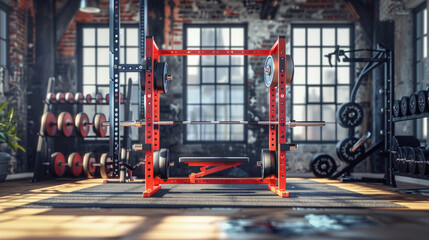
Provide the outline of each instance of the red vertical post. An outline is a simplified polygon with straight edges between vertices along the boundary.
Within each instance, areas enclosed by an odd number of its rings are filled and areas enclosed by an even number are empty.
[[[270,115],[269,120],[273,122],[277,121],[276,120],[276,91],[277,93],[275,86],[271,86],[269,89],[269,93],[270,95],[269,100],[270,98],[270,104],[269,109]],[[274,124],[270,124],[269,127],[269,150],[272,151],[276,151],[277,144],[276,137],[276,125]]]
[[[148,36],[146,39],[146,54],[147,60],[146,73],[145,84],[146,116],[145,139],[145,143],[151,145],[151,149],[145,151],[146,158],[145,171],[145,190],[143,193],[143,197],[149,197],[156,193],[160,188],[160,186],[155,186],[154,182],[153,169],[153,153],[155,149],[154,130],[154,113],[155,91],[153,88],[154,84],[153,81],[155,53],[155,48],[154,41],[153,37]]]
[[[286,132],[287,128],[286,123],[286,74],[287,70],[286,57],[286,38],[282,35],[278,40],[278,48],[277,61],[279,65],[278,78],[278,123],[279,121],[278,130],[278,137],[279,141],[278,152],[278,188],[276,193],[281,197],[289,197],[289,194],[286,190],[286,150],[281,148],[281,145],[286,144]]]

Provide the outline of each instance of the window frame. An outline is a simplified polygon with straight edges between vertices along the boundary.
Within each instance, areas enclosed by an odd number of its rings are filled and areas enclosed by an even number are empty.
[[[93,29],[101,28],[105,28],[109,29],[109,23],[88,23],[84,22],[82,23],[77,23],[76,30],[76,44],[77,70],[77,76],[78,80],[77,85],[77,92],[83,92],[83,85],[84,87],[83,78],[83,28],[95,28]],[[103,138],[98,137],[94,136],[89,136],[84,139],[85,142],[97,143],[100,142],[104,145],[106,141],[109,141],[109,135]],[[125,23],[121,24],[121,28],[134,28],[138,29],[139,26],[138,23]],[[124,92],[127,88],[128,79],[122,79],[125,81],[120,83],[122,85],[120,86]],[[83,108],[83,105],[78,105],[77,107],[79,112],[81,112]],[[98,91],[99,84],[94,83],[96,90],[95,95]],[[133,113],[133,117],[138,117],[139,112]],[[140,139],[139,131],[136,131],[137,139]],[[108,106],[105,102],[99,106]],[[139,140],[132,139],[132,142],[136,142]],[[100,48],[97,44],[93,48]],[[121,128],[121,137],[124,131]],[[107,114],[105,118],[110,118]],[[124,46],[122,42],[120,47]],[[124,55],[120,57],[124,59]],[[135,81],[140,81],[140,78]],[[94,106],[99,105],[97,104],[93,104]],[[137,105],[136,103],[131,105]],[[97,64],[93,66],[98,66]],[[103,48],[106,48],[104,45]],[[107,48],[109,48],[108,44]],[[92,119],[89,120],[92,121]]]
[[[322,77],[319,84],[312,85],[307,83],[307,80],[303,85],[306,90],[305,103],[299,104],[300,105],[305,106],[306,115],[306,119],[295,119],[298,120],[307,120],[308,116],[308,105],[317,104],[321,107],[319,119],[323,121],[323,106],[329,104],[335,105],[335,115],[342,102],[338,102],[337,96],[339,86],[345,86],[348,84],[338,84],[337,76],[338,74],[338,66],[333,58],[332,62],[333,64],[332,68],[335,68],[335,83],[331,84],[323,84]],[[293,42],[294,38],[293,28],[306,28],[306,41],[305,45],[296,47],[307,49],[309,48],[307,41],[308,38],[307,29],[312,28],[316,28],[320,29],[320,41],[323,41],[322,36],[322,29],[331,28],[335,28],[335,42],[337,45],[337,28],[347,28],[351,31],[349,37],[350,41],[349,50],[355,50],[355,25],[351,23],[292,23],[291,26],[290,45],[292,54],[294,50]],[[308,140],[308,127],[305,127],[305,140],[295,140],[293,133],[294,129],[290,129],[290,140],[295,143],[316,144],[336,144],[342,137],[338,138],[338,130],[340,127],[335,117],[335,140],[323,140],[323,127],[320,127],[320,140]],[[308,86],[313,86],[320,87],[320,102],[309,102]],[[323,86],[330,86],[334,87],[334,93],[335,97],[333,102],[325,103],[323,101]],[[350,74],[349,72],[350,81],[348,85],[349,89],[349,97],[355,82],[355,64],[351,62],[349,66],[350,68]],[[323,69],[323,45],[319,45],[321,60],[320,65],[309,65],[307,57],[305,66],[306,72],[306,81],[308,78],[308,66],[317,66]],[[291,119],[294,119],[293,109],[295,105],[293,98],[294,98],[293,83],[290,91],[291,95],[290,99],[291,107],[291,114],[290,112]],[[353,51],[348,56],[354,57]],[[310,48],[315,48],[317,47],[310,46]],[[335,45],[331,47],[335,49]],[[345,101],[349,103],[349,100]],[[348,133],[348,130],[344,131]]]
[[[421,57],[418,61],[418,48],[421,47],[424,51],[424,44],[423,40],[429,37],[428,32],[426,28],[426,34],[424,34],[424,28],[420,37],[417,37],[418,25],[418,14],[423,12],[426,8],[426,18],[427,16],[427,7],[426,2],[421,4],[413,10],[413,71],[414,75],[413,80],[414,80],[413,84],[413,88],[414,92],[421,90],[426,90],[428,89],[423,89],[420,80],[422,79],[418,79],[418,65],[421,64],[422,72],[424,72],[424,53],[422,53]],[[424,136],[423,129],[424,131],[424,123],[428,128],[428,121],[427,117],[422,119],[418,119],[414,120],[414,135],[420,140],[422,144],[426,144],[427,140]],[[419,39],[422,40],[422,45],[419,47],[417,43]],[[424,25],[424,19],[422,15],[422,28]],[[427,132],[426,134],[428,137],[429,135]],[[419,76],[423,78],[423,75]]]
[[[183,49],[186,50],[187,48],[187,29],[193,27],[202,29],[203,28],[223,28],[221,27],[230,28],[243,28],[244,40],[243,49],[248,49],[248,43],[247,39],[248,33],[248,23],[231,23],[227,24],[221,23],[196,24],[192,23],[183,23]],[[247,125],[243,124],[243,140],[231,140],[231,130],[229,140],[189,140],[187,138],[187,129],[186,124],[183,128],[183,144],[223,144],[227,143],[232,144],[247,144]],[[243,108],[243,121],[246,121],[248,112],[248,88],[247,84],[248,78],[248,57],[244,55],[244,61],[243,66],[244,70],[243,81]],[[188,107],[187,100],[188,96],[187,89],[187,57],[184,57],[183,60],[183,99],[182,103],[183,113],[183,118],[187,120],[187,113]],[[231,76],[231,61],[228,65],[229,71],[229,80]],[[201,68],[201,57],[198,67]],[[213,85],[217,85],[216,78]],[[204,106],[200,101],[199,106]],[[224,105],[233,106],[229,103]],[[217,105],[214,102],[215,110]],[[215,131],[215,139],[216,139],[216,129]],[[228,86],[232,86],[229,82]],[[216,46],[216,40],[215,42],[215,48]],[[229,48],[232,48],[231,44]],[[217,67],[215,64],[215,70]],[[216,91],[215,93],[215,99],[216,97]],[[214,122],[217,119],[213,119]],[[201,86],[201,83],[198,85]],[[231,40],[231,34],[230,37]]]
[[[10,45],[9,36],[10,32],[9,25],[9,13],[10,7],[7,5],[1,2],[0,3],[0,11],[3,11],[6,15],[6,35],[4,40],[6,43],[6,52],[5,50],[6,58],[6,62],[4,66],[7,68],[9,68],[10,59],[9,58],[9,54],[10,48],[9,43]]]

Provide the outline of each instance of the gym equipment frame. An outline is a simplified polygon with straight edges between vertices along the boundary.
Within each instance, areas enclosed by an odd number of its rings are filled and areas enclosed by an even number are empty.
[[[324,126],[325,122],[286,122],[286,86],[291,84],[292,79],[291,70],[293,66],[290,56],[286,56],[286,38],[281,35],[269,50],[160,50],[152,36],[146,36],[147,4],[145,0],[140,0],[140,30],[139,51],[142,64],[132,65],[119,65],[120,13],[120,0],[110,0],[110,111],[109,115],[110,135],[110,149],[113,162],[113,177],[119,177],[119,168],[124,169],[124,165],[119,162],[120,147],[119,126],[135,126],[140,127],[145,124],[145,143],[140,145],[139,149],[145,151],[145,189],[142,197],[151,197],[161,189],[161,184],[266,184],[270,190],[281,197],[288,197],[290,193],[286,192],[286,151],[296,148],[294,144],[286,144],[287,127],[302,126]],[[168,81],[172,80],[171,75],[167,75],[166,64],[159,61],[160,56],[200,56],[215,55],[268,56],[271,60],[265,65],[265,82],[269,89],[269,120],[263,123],[269,125],[269,150],[271,154],[275,154],[274,161],[276,172],[264,177],[256,178],[203,178],[203,176],[237,166],[249,160],[245,156],[235,159],[228,157],[212,157],[182,158],[178,160],[192,166],[200,166],[201,172],[192,174],[188,177],[179,177],[169,178],[167,173],[160,177],[156,176],[161,167],[168,167],[170,162],[157,162],[161,158],[166,158],[161,154],[168,154],[168,150],[160,149],[160,125],[173,125],[173,123],[163,124],[160,120],[160,109],[159,94],[168,91]],[[144,90],[144,96],[140,95],[142,113],[138,115],[146,121],[125,122],[121,123],[119,119],[119,72],[132,72],[140,72],[140,88]],[[213,120],[212,122],[176,122],[176,124],[222,124]],[[229,122],[226,124],[252,124],[252,122],[242,121],[240,122]],[[162,67],[162,75],[158,74]]]

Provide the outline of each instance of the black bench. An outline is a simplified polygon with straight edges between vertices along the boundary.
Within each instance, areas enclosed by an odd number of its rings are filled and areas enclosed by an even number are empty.
[[[179,162],[219,162],[238,163],[247,163],[249,162],[249,158],[247,157],[180,157],[179,160]]]

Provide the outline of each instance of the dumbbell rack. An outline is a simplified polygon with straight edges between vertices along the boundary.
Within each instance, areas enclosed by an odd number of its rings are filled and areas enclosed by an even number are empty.
[[[48,137],[44,131],[44,126],[41,124],[38,137],[38,141],[34,165],[34,175],[32,181],[36,182],[44,179],[51,178],[51,174],[47,174],[46,167],[47,164],[53,164],[49,161],[48,161],[50,154],[52,144],[50,144],[51,141],[49,135]],[[46,113],[51,112],[53,104],[48,98],[43,101],[44,105],[44,108],[42,116]],[[55,78],[49,78],[46,94],[53,93],[55,88]],[[124,133],[124,139],[127,144],[128,149],[132,148],[131,147],[129,141],[128,128]],[[127,96],[127,104],[125,109],[125,113],[130,113],[130,96]],[[60,104],[66,106],[70,106],[73,104],[84,104],[82,103],[78,103],[76,98],[72,104],[72,102]],[[131,84],[131,80],[130,78],[128,93],[130,93]],[[85,105],[100,104],[102,103],[85,103]],[[130,159],[126,159],[127,162]],[[67,163],[67,157],[66,160]]]
[[[396,187],[396,183],[393,166],[393,160],[391,152],[391,142],[394,132],[394,126],[391,120],[392,116],[391,108],[393,100],[394,90],[394,57],[392,51],[380,45],[379,44],[376,50],[367,50],[365,49],[353,51],[362,51],[379,52],[374,58],[350,58],[345,56],[343,51],[344,62],[357,62],[376,63],[373,65],[367,65],[363,71],[367,73],[379,66],[383,64],[384,66],[384,88],[380,92],[384,97],[384,105],[382,110],[385,115],[384,120],[384,129],[380,132],[384,137],[384,139],[375,144],[354,160],[350,162],[341,170],[330,176],[330,179],[335,179],[342,177],[341,182],[377,182],[394,187]],[[375,153],[380,150],[384,153],[388,153],[389,155],[384,154],[384,174],[383,178],[359,178],[351,176],[351,172],[354,168],[357,165],[371,155]],[[362,79],[363,75],[361,74],[352,92],[351,101],[354,101],[356,93]],[[354,136],[354,127],[349,130],[349,136]],[[339,60],[339,48],[334,53]]]
[[[424,112],[422,113],[421,113],[409,115],[394,117],[392,113],[391,123],[392,122],[394,123],[404,121],[415,120],[429,117],[429,112]],[[416,178],[424,179],[429,180],[429,176],[425,173],[421,174],[410,173],[404,172],[400,172],[400,169],[395,169],[396,174],[398,175]],[[394,156],[391,158],[395,158],[399,157],[397,152],[394,152],[390,155]],[[410,146],[413,147],[419,148],[421,146]],[[426,106],[429,103],[425,102]],[[429,161],[429,159],[426,159],[426,162]],[[394,151],[396,149],[390,148]],[[415,162],[418,159],[414,159]],[[426,101],[427,101],[427,97],[426,96]],[[426,164],[428,163],[424,163],[422,164]],[[394,136],[395,135],[391,136],[394,137]],[[427,165],[426,168],[428,168]],[[411,145],[406,145],[409,146]]]

